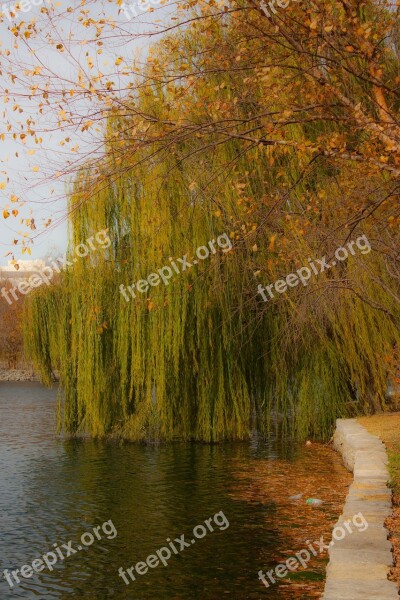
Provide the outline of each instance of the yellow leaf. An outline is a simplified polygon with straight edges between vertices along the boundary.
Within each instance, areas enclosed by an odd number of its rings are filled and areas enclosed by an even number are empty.
[[[4,219],[7,219],[10,215],[10,214],[6,209],[4,210],[3,211],[3,215]]]
[[[270,251],[274,250],[275,241],[277,237],[277,234],[275,234],[271,236],[269,242],[270,240],[269,249]]]

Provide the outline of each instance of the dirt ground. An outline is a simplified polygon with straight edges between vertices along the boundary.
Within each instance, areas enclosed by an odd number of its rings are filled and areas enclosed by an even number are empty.
[[[390,579],[397,582],[400,587],[400,412],[381,415],[377,415],[370,417],[361,417],[357,420],[372,434],[379,436],[385,444],[387,448],[389,459],[389,467],[391,478],[391,486],[393,489],[393,506],[394,504],[393,516],[387,520],[386,525],[390,532],[390,538],[393,544],[395,560],[395,565],[392,569]]]

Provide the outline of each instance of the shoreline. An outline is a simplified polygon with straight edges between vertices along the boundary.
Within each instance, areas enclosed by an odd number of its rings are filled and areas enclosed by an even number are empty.
[[[38,377],[32,368],[26,368],[8,369],[0,366],[0,383],[3,382],[38,382],[40,381]]]

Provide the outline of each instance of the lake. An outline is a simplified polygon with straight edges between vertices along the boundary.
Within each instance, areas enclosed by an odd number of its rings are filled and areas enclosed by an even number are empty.
[[[327,557],[326,553],[313,557],[305,570],[293,572],[266,588],[258,577],[259,570],[266,572],[307,546],[306,541],[328,539],[339,514],[352,478],[342,465],[340,457],[329,447],[321,444],[306,445],[266,437],[256,432],[248,442],[213,445],[184,443],[152,445],[124,444],[92,440],[63,439],[54,434],[57,390],[48,390],[36,383],[0,383],[0,572],[18,569],[53,551],[57,563],[32,575],[28,569],[11,588],[3,576],[0,580],[0,597],[7,600],[12,598],[43,599],[183,600],[319,598],[323,587]],[[163,547],[171,550],[166,566],[138,567],[133,581],[126,572]],[[320,507],[306,506],[307,497],[321,498],[324,502]],[[305,494],[300,500],[290,500],[290,495]],[[182,551],[176,539],[187,540]],[[69,557],[63,545],[75,550]],[[121,566],[129,584],[118,573]]]

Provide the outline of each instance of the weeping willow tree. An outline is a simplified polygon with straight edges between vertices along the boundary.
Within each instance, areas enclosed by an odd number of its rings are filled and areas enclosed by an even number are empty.
[[[267,127],[263,113],[253,118],[260,106],[269,114],[283,104],[294,105],[299,92],[298,84],[285,86],[284,97],[276,97],[276,87],[282,76],[278,68],[265,67],[263,39],[247,40],[242,48],[236,39],[238,25],[225,20],[169,36],[151,52],[144,78],[152,83],[139,87],[124,112],[111,110],[105,134],[105,152],[102,164],[90,164],[78,174],[69,198],[71,258],[79,245],[106,228],[111,244],[75,261],[50,287],[42,287],[29,296],[25,312],[26,347],[46,384],[51,382],[52,369],[60,372],[59,428],[73,434],[85,431],[97,437],[115,433],[129,439],[191,439],[209,441],[247,438],[256,416],[267,425],[278,418],[292,435],[328,437],[336,417],[388,409],[385,396],[390,370],[390,358],[399,342],[398,280],[393,277],[393,260],[387,249],[398,243],[397,221],[390,221],[395,196],[391,180],[379,169],[349,161],[333,162],[309,157],[322,139],[336,140],[339,147],[347,125],[339,119],[292,119],[285,122],[285,143],[272,146],[259,137],[256,144],[244,130],[232,134],[231,123],[251,121],[255,131]],[[271,284],[309,263],[309,258],[331,257],[338,246],[366,234],[373,248],[367,255],[357,251],[341,264],[266,302],[257,291],[258,284]],[[194,266],[177,272],[165,283],[126,296],[127,288],[185,257]],[[166,64],[182,68],[189,55],[203,61],[203,74],[184,85],[179,77],[171,77]],[[350,216],[368,195],[378,207],[371,218],[352,221]],[[242,65],[230,71],[205,67],[211,38],[214,51],[212,61],[223,60]],[[214,240],[214,249],[205,260],[199,260],[196,250]],[[224,233],[232,248],[215,243]],[[286,48],[274,48],[283,62]],[[150,123],[138,116],[153,115]],[[224,131],[215,124],[224,121]]]

